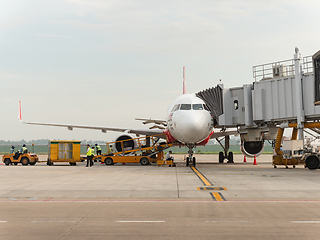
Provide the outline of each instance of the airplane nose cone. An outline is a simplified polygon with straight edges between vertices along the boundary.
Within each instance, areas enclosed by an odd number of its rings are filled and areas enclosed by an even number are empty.
[[[208,124],[204,116],[199,114],[186,114],[180,117],[180,125],[181,137],[185,143],[196,143],[201,141],[207,137],[208,135]]]

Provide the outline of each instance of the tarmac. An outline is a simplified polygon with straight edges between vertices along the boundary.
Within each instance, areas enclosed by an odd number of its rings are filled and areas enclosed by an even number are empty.
[[[253,165],[253,159],[248,159],[244,164],[242,155],[234,155],[235,164],[218,164],[218,155],[197,155],[197,167],[186,167],[182,155],[174,155],[177,167],[133,164],[107,166],[97,163],[92,167],[85,167],[85,163],[79,163],[75,167],[63,162],[50,167],[43,163],[38,163],[34,166],[11,166],[0,165],[0,239],[60,239],[64,240],[81,239],[213,239],[217,238],[236,239],[319,239],[320,215],[320,169],[311,171],[300,165],[295,168],[280,166],[273,168],[271,155],[262,155],[257,158],[257,165]],[[45,160],[47,156],[40,156],[40,160]]]

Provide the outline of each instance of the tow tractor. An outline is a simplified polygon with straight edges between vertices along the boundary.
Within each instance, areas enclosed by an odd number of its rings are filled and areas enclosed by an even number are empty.
[[[35,165],[38,161],[39,160],[37,155],[36,154],[28,153],[22,153],[24,154],[16,153],[10,153],[12,154],[7,154],[3,156],[2,162],[4,162],[7,166],[11,164],[12,162],[15,166],[16,165],[19,163],[23,164],[21,165],[26,165],[30,164],[31,165]]]
[[[288,165],[292,165],[294,169],[296,165],[303,164],[307,168],[312,169],[316,169],[320,168],[320,156],[319,152],[313,150],[313,148],[307,144],[305,145],[303,140],[297,140],[297,135],[298,131],[296,123],[289,123],[287,127],[293,127],[292,136],[290,141],[283,141],[283,150],[280,150],[282,137],[284,130],[283,128],[279,128],[278,130],[276,142],[274,150],[276,154],[273,157],[273,164],[274,168],[277,168],[277,165],[285,165],[286,168],[288,168]],[[320,122],[307,122],[303,124],[305,128],[311,128],[320,127]]]
[[[173,143],[168,144],[167,142],[159,142],[160,139],[158,135],[149,136],[134,138],[127,139],[119,141],[111,142],[106,143],[108,152],[106,154],[95,156],[92,160],[98,160],[107,165],[112,165],[116,163],[139,163],[142,165],[148,165],[151,163],[158,163],[158,165],[165,165],[165,164],[174,166],[173,162],[164,161],[164,155],[163,150],[172,147]]]

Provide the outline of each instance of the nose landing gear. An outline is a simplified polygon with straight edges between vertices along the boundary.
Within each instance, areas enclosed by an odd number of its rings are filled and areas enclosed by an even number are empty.
[[[189,157],[186,158],[186,165],[187,167],[191,165],[193,165],[195,168],[196,164],[196,159],[197,158],[193,157],[193,153],[194,153],[192,149],[193,149],[194,145],[190,145],[188,146],[189,150],[188,152],[189,156]]]

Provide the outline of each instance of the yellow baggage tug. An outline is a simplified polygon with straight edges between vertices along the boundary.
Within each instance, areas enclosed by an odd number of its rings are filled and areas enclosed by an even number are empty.
[[[81,146],[81,141],[73,140],[50,140],[49,143],[47,165],[53,165],[54,162],[69,162],[70,165],[76,165],[76,162],[81,162],[80,154]]]
[[[14,153],[10,154],[7,154],[3,156],[3,160],[2,160],[7,166],[13,163],[14,165],[18,165],[16,164],[20,163],[23,165],[27,165],[29,164],[31,165],[35,165],[38,161],[39,160],[37,155],[35,154],[30,153],[26,153],[18,155],[17,155]]]

